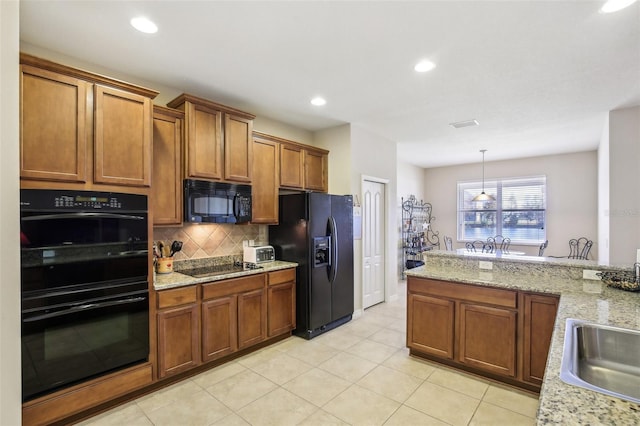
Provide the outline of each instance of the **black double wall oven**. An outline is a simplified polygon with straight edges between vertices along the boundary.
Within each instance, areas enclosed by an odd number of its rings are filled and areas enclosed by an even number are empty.
[[[21,269],[22,399],[26,401],[122,368],[147,361],[149,353],[148,240],[148,220],[147,197],[143,195],[85,191],[22,189],[21,194]]]

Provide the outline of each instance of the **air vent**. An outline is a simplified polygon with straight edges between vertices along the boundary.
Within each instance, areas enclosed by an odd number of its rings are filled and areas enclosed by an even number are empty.
[[[473,119],[474,120],[469,120],[452,123],[449,125],[455,128],[460,128],[474,126],[478,126],[479,124],[477,120]]]

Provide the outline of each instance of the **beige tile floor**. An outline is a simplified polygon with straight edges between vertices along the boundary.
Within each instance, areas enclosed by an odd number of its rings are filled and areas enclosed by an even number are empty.
[[[293,337],[121,406],[85,421],[84,425],[331,425],[534,425],[538,403],[537,398],[409,356],[405,344],[405,282],[399,284],[399,300],[368,308],[361,317],[310,341]]]

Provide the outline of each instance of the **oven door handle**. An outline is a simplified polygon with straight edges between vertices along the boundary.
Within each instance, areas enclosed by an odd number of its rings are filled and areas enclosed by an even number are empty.
[[[103,302],[92,303],[88,303],[80,305],[76,305],[64,310],[38,315],[23,319],[23,322],[28,323],[61,316],[96,309],[113,306],[118,306],[135,303],[138,303],[146,300],[146,297],[136,297],[132,298],[129,298]]]
[[[81,212],[74,213],[62,213],[58,214],[46,215],[26,216],[20,220],[27,221],[44,220],[63,219],[86,218],[105,218],[139,220],[144,220],[145,218],[141,216],[127,215],[123,214],[107,213]]]

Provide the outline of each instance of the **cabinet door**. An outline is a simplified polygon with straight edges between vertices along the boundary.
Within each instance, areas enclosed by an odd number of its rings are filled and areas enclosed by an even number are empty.
[[[268,286],[268,336],[271,337],[290,332],[295,328],[295,281],[274,285]]]
[[[248,183],[252,182],[253,139],[252,141],[253,120],[232,115],[225,112],[224,141],[224,151],[225,165],[224,170],[225,180]]]
[[[185,106],[185,118],[186,122],[185,135],[187,163],[186,170],[187,177],[219,180],[223,179],[222,123],[222,112],[186,101]]]
[[[267,328],[266,324],[267,320],[267,300],[264,287],[260,289],[238,294],[238,348],[241,349],[254,345],[266,339],[266,334]]]
[[[182,197],[182,175],[181,171],[182,163],[182,128],[183,120],[180,115],[165,112],[158,107],[154,111],[153,154],[153,182],[151,190],[151,200],[153,208],[153,225],[182,225],[183,206]]]
[[[459,315],[459,362],[490,372],[515,378],[516,372],[516,326],[517,316],[515,311],[506,309],[461,303]]]
[[[200,333],[199,320],[199,304],[191,304],[185,306],[158,311],[157,317],[158,323],[158,374],[160,378],[187,370],[200,364],[199,337]]]
[[[558,301],[557,297],[534,294],[524,294],[524,321],[523,340],[524,344],[523,353],[523,380],[536,384],[541,385],[545,370],[548,353],[556,317]]]
[[[279,143],[260,139],[255,139],[253,147],[254,154],[253,159],[252,208],[252,223],[274,224],[278,224],[278,213],[279,163]]]
[[[303,188],[304,182],[304,156],[302,148],[293,145],[281,144],[280,147],[280,186],[292,188]]]
[[[203,362],[211,361],[234,352],[238,349],[237,322],[237,296],[231,295],[202,302],[202,358]]]
[[[452,360],[454,356],[454,324],[455,303],[450,300],[436,298],[410,293],[407,300],[407,347],[425,353]]]
[[[150,186],[151,178],[152,112],[152,103],[149,98],[100,85],[95,85],[94,93],[95,111],[95,125],[94,182],[99,183],[133,186]]]
[[[304,151],[305,179],[305,189],[327,192],[328,190],[328,184],[327,180],[328,176],[327,163],[328,165],[328,158],[325,154],[307,150]]]
[[[20,146],[20,176],[24,178],[76,182],[85,182],[87,177],[86,164],[86,149],[90,129],[88,116],[91,112],[87,104],[88,100],[87,93],[90,84],[84,81],[29,66],[23,65],[21,69],[20,124],[21,131]]]

